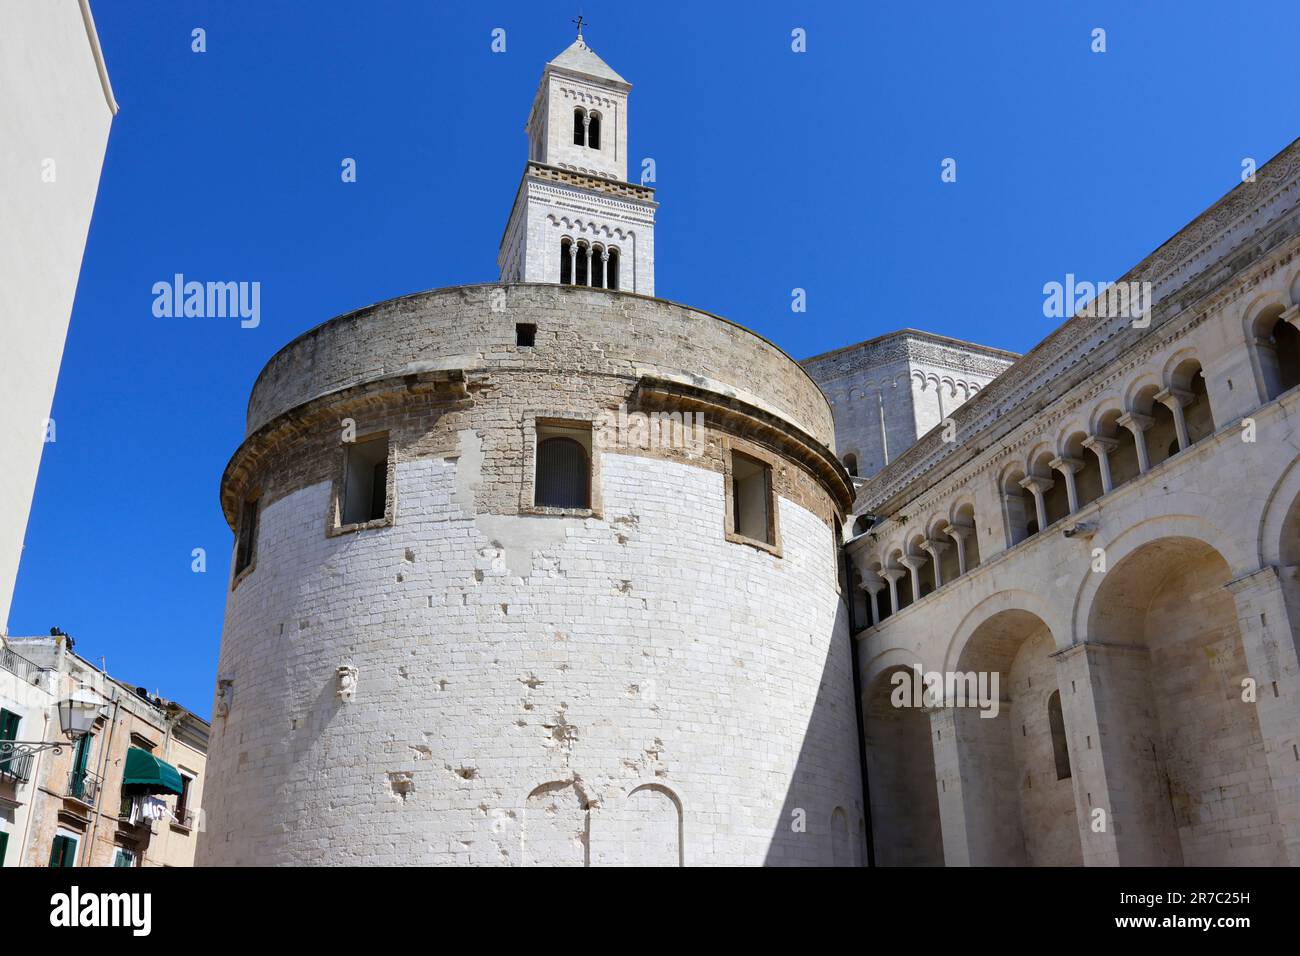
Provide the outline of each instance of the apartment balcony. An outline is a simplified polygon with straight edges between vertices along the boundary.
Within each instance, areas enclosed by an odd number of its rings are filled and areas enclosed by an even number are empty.
[[[103,781],[98,775],[88,771],[77,771],[73,770],[68,777],[67,788],[64,795],[65,799],[75,801],[90,809],[94,807]]]
[[[18,784],[26,783],[30,780],[34,756],[29,753],[20,753],[13,750],[6,750],[4,742],[0,742],[0,781],[6,781]]]
[[[10,647],[0,645],[0,667],[14,674],[27,683],[32,684],[36,683],[43,669],[31,661],[14,652]]]

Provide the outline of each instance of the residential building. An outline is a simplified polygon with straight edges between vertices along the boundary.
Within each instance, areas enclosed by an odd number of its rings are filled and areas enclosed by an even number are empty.
[[[73,651],[70,637],[60,634],[47,637],[6,639],[0,666],[0,734],[6,740],[59,743],[61,748],[30,754],[0,752],[0,829],[4,866],[191,866],[201,819],[200,809],[206,766],[208,723],[179,705],[112,678]],[[92,691],[104,702],[91,733],[71,743],[62,736],[56,704],[80,687]]]

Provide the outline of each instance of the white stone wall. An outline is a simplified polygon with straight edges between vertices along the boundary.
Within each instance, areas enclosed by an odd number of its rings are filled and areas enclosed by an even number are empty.
[[[690,465],[605,452],[600,462],[604,519],[513,518],[540,526],[526,577],[513,573],[500,546],[457,501],[457,460],[431,456],[399,464],[395,525],[341,538],[324,535],[329,487],[317,484],[270,503],[261,518],[256,568],[229,597],[219,671],[234,682],[230,714],[214,726],[199,864],[651,863],[728,864],[861,862],[861,810],[847,632],[836,586],[836,556],[830,528],[800,506],[780,501],[783,558],[724,540],[722,475]],[[336,698],[336,668],[356,665],[360,684],[351,703]],[[854,843],[834,848],[831,820],[841,807]]]

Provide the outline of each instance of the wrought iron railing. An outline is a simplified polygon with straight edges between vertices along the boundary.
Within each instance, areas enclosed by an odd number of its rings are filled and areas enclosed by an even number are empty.
[[[69,775],[66,795],[92,807],[95,803],[102,781],[100,777],[92,772],[84,770],[80,771],[74,770]]]
[[[32,683],[40,672],[42,668],[29,660],[19,655],[7,646],[0,645],[0,666],[18,676],[26,682]]]
[[[24,753],[14,749],[12,744],[5,741],[0,741],[0,779],[6,779],[20,783],[24,783],[30,780],[33,760],[33,755],[29,753]]]

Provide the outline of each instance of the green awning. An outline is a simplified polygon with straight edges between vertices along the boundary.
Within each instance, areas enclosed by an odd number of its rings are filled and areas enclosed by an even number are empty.
[[[182,794],[182,780],[179,772],[175,767],[140,748],[130,747],[127,752],[123,780],[123,786],[140,786],[150,793],[170,793],[178,795]]]

